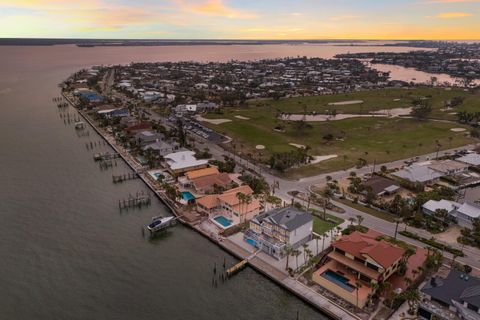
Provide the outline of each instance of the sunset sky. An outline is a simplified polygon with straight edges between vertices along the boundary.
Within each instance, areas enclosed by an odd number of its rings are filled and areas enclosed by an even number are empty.
[[[92,0],[64,1],[60,0],[0,0],[0,37],[114,38],[209,39],[470,39],[480,39],[480,0],[296,0]]]

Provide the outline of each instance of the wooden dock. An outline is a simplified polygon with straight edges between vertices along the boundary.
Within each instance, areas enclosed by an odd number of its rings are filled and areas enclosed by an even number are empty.
[[[298,281],[291,279],[284,275],[280,276],[280,272],[275,269],[272,273],[271,267],[259,259],[251,259],[253,260],[245,262],[257,271],[273,281],[315,308],[324,313],[333,319],[352,320],[359,320],[359,317],[349,312],[340,306],[322,296],[314,295],[303,286],[297,285]],[[106,142],[125,162],[130,168],[139,174],[139,177],[170,210],[178,219],[181,223],[202,235],[210,241],[218,246],[225,251],[239,259],[243,259],[247,256],[243,251],[245,250],[229,241],[220,241],[196,226],[185,221],[179,213],[179,211],[175,204],[163,193],[156,190],[149,180],[142,175],[136,165],[128,157],[121,153],[117,146],[108,139],[101,130],[97,128],[88,116],[82,111],[77,109],[79,113]],[[76,106],[68,97],[64,95],[65,99],[74,107]]]
[[[118,175],[112,175],[112,179],[114,184],[119,183],[130,180],[138,179],[139,177],[137,173],[126,173],[128,174]]]
[[[140,208],[151,205],[151,199],[150,195],[142,193],[137,193],[137,195],[135,196],[129,195],[128,199],[119,200],[118,204],[120,210],[128,209],[133,208]]]

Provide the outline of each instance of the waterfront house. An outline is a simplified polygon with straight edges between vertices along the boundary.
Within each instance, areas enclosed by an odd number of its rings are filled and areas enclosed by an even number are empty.
[[[163,134],[154,132],[152,131],[146,130],[138,133],[134,135],[135,142],[136,142],[141,146],[149,145],[150,144],[163,140],[164,136]]]
[[[418,314],[421,319],[453,319],[480,320],[480,279],[464,273],[463,272],[452,268],[447,277],[443,278],[434,276],[420,290],[422,294],[423,298],[420,303],[418,310]]]
[[[277,259],[281,259],[285,253],[285,248],[288,246],[295,249],[311,240],[313,227],[313,218],[311,214],[305,211],[292,207],[286,207],[269,211],[259,215],[250,221],[249,228],[244,235],[244,240],[248,243],[272,256]]]
[[[111,108],[109,109],[104,109],[97,111],[97,114],[105,118],[111,119],[109,118],[124,117],[128,117],[130,116],[130,112],[128,108]]]
[[[200,169],[208,167],[208,160],[203,159],[197,160],[195,157],[195,152],[187,150],[188,151],[183,151],[171,153],[164,156],[165,161],[165,165],[172,175],[176,176],[189,171]]]
[[[422,207],[423,213],[434,217],[437,210],[446,210],[449,216],[455,220],[459,226],[470,229],[473,229],[473,221],[480,217],[480,204],[466,202],[462,204],[452,201],[442,199],[441,201],[431,200],[425,203]]]
[[[192,188],[196,192],[202,194],[217,193],[221,190],[227,190],[231,186],[233,181],[228,173],[220,173],[216,167],[211,167],[187,172],[184,177],[179,177],[179,182],[183,187],[188,188]]]
[[[375,292],[375,285],[388,280],[398,269],[405,252],[405,250],[383,240],[377,240],[381,234],[370,229],[366,233],[356,231],[348,235],[344,235],[332,244],[332,251],[328,253],[326,262],[313,274],[312,280],[316,283],[352,304],[360,308],[363,308]]]
[[[142,148],[144,151],[151,150],[158,155],[163,157],[166,155],[179,150],[180,149],[180,145],[179,144],[175,142],[171,143],[166,142],[162,140],[157,140],[157,141],[147,144],[143,147]]]
[[[151,125],[150,124],[145,122],[139,123],[137,122],[131,125],[127,126],[124,130],[127,134],[134,135],[144,131],[148,131],[152,129]]]
[[[219,222],[224,227],[246,222],[258,215],[261,209],[260,201],[253,196],[253,191],[249,186],[245,185],[224,192],[220,194],[207,195],[196,200],[197,208],[198,212],[208,215],[213,222],[218,224]]]

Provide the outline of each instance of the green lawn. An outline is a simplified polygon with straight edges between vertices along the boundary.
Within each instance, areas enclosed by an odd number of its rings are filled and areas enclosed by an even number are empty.
[[[324,220],[319,218],[318,215],[323,217],[323,212],[318,211],[314,213],[313,232],[318,233],[316,234],[322,235],[328,232],[344,222],[344,220],[335,216],[328,214],[326,214],[326,219],[330,221],[335,221],[333,222],[328,222]]]
[[[344,199],[335,199],[335,201],[337,201],[355,209],[368,214],[387,221],[390,222],[395,222],[395,218],[394,216],[384,212],[375,209],[370,207],[367,207],[363,205]]]
[[[363,112],[388,108],[407,107],[412,97],[430,97],[434,109],[432,116],[438,118],[456,118],[440,110],[444,101],[461,95],[466,97],[465,104],[458,110],[473,110],[480,107],[480,96],[455,89],[450,91],[443,89],[420,88],[418,89],[389,89],[337,95],[283,99],[276,101],[270,100],[250,101],[248,107],[235,109],[226,108],[224,114],[209,114],[204,117],[215,119],[229,119],[233,121],[217,125],[204,123],[208,126],[233,138],[233,142],[227,146],[244,155],[267,161],[272,153],[295,150],[289,143],[311,146],[310,155],[316,156],[329,155],[339,155],[336,158],[313,165],[305,166],[287,171],[285,175],[292,178],[297,178],[354,167],[360,157],[366,159],[368,163],[383,163],[411,157],[436,151],[436,143],[440,143],[442,149],[454,148],[468,144],[474,141],[463,133],[453,132],[449,129],[465,126],[454,123],[434,121],[421,121],[403,118],[353,118],[339,121],[317,122],[309,122],[310,127],[300,130],[294,121],[283,121],[278,119],[278,110],[285,112],[303,112],[303,105],[307,105],[307,111],[315,110],[320,114],[329,102],[352,100],[364,100]],[[337,106],[339,112],[360,113],[358,104],[348,106]],[[284,133],[273,130],[280,125],[284,125]],[[256,145],[264,145],[267,149],[260,151],[256,149]],[[329,141],[323,138],[330,134],[335,138]],[[241,120],[234,116],[246,117],[250,120]],[[398,103],[393,99],[401,99]]]
[[[284,112],[291,113],[303,113],[304,109],[308,112],[314,111],[317,113],[324,114],[334,109],[339,113],[350,113],[359,114],[386,109],[410,107],[412,98],[427,98],[431,100],[433,111],[431,116],[435,118],[448,119],[455,119],[455,116],[441,110],[444,106],[444,101],[451,100],[453,97],[460,96],[465,98],[465,103],[457,110],[464,111],[478,111],[480,107],[480,93],[470,93],[460,89],[454,89],[448,90],[441,88],[434,88],[422,87],[424,88],[404,89],[382,89],[342,94],[281,99],[277,101],[271,100],[249,101],[250,106],[270,108]],[[361,100],[365,102],[361,104],[338,106],[328,106],[329,103],[341,102],[351,100]]]
[[[313,228],[313,232],[317,234],[322,235],[326,233],[337,226],[337,224],[329,223],[317,217],[314,217]]]

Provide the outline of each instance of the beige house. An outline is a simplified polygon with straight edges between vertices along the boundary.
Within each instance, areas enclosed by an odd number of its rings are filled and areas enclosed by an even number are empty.
[[[332,244],[333,250],[329,253],[327,262],[314,273],[312,279],[316,283],[352,304],[360,308],[363,308],[375,292],[375,285],[385,281],[395,273],[398,269],[401,261],[404,256],[405,250],[382,240],[377,240],[380,234],[370,229],[367,233],[363,233],[356,231],[349,235],[345,235]]]
[[[212,219],[221,216],[229,220],[231,225],[242,223],[248,221],[260,213],[261,209],[260,201],[253,196],[253,190],[247,185],[225,191],[221,194],[208,195],[197,199],[196,202],[198,212],[206,214]]]

